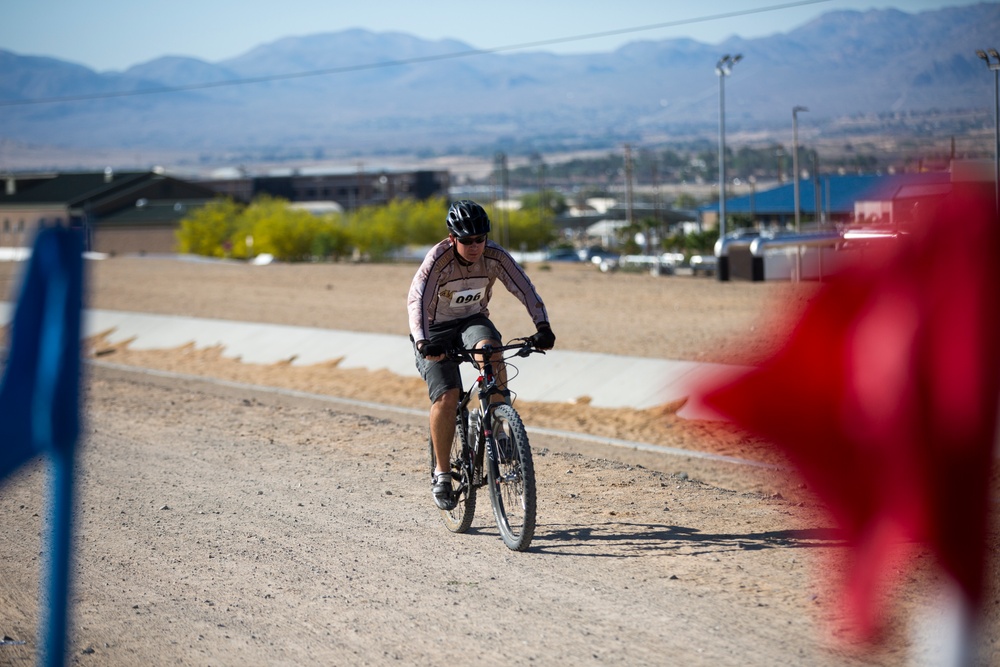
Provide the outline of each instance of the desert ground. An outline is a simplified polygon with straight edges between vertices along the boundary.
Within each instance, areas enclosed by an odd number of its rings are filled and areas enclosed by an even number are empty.
[[[528,553],[510,553],[500,540],[484,493],[470,533],[449,534],[429,496],[423,382],[378,372],[339,369],[335,361],[310,367],[245,364],[211,348],[138,351],[98,336],[86,342],[84,429],[79,456],[77,543],[72,600],[71,665],[320,665],[443,664],[458,660],[503,665],[876,665],[931,664],[939,620],[934,602],[940,579],[927,555],[918,552],[888,596],[892,611],[879,645],[858,643],[836,595],[851,556],[823,508],[767,445],[726,425],[678,419],[671,404],[650,410],[599,410],[586,404],[516,403],[527,424],[688,450],[690,457],[539,434],[532,436],[539,490],[538,530]],[[814,294],[814,285],[723,283],[703,278],[600,272],[586,265],[527,266],[549,308],[558,348],[656,358],[757,364],[781,345],[782,331]],[[88,307],[406,335],[405,296],[415,265],[332,264],[255,266],[167,257],[119,257],[87,263]],[[0,512],[5,528],[0,544],[0,665],[33,665],[45,635],[39,617],[39,584],[43,576],[48,470],[39,460],[0,485]],[[1000,664],[998,601],[990,592],[980,634],[979,663]],[[514,298],[498,293],[491,310],[502,331],[510,337],[532,333],[527,318]],[[16,298],[19,264],[0,264],[0,300]],[[721,453],[762,463],[756,466],[698,458],[697,452]]]

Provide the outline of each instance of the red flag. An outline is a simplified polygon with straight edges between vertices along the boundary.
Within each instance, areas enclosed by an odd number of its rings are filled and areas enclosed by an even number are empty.
[[[984,547],[989,506],[989,476],[994,453],[1000,383],[1000,228],[991,207],[976,198],[951,196],[897,240],[824,286],[803,314],[784,348],[759,368],[726,386],[705,387],[702,400],[714,409],[783,449],[847,534],[856,558],[847,595],[861,633],[870,637],[877,624],[876,585],[884,580],[897,546],[910,541],[930,547],[942,569],[954,579],[971,605],[979,605],[983,589]]]

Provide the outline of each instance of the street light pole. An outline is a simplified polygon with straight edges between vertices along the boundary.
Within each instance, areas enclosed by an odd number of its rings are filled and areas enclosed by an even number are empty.
[[[978,57],[984,61],[990,71],[994,73],[995,92],[994,96],[995,128],[995,158],[994,162],[995,200],[995,212],[1000,218],[1000,53],[993,47],[986,52],[982,50],[976,51]]]
[[[800,233],[800,174],[798,156],[799,152],[798,147],[798,124],[797,117],[798,113],[808,111],[807,107],[801,106],[796,106],[792,108],[793,122],[793,179],[794,207],[794,224],[796,233]]]
[[[732,56],[726,53],[717,63],[715,70],[720,82],[719,143],[719,236],[720,244],[724,244],[726,229],[726,201],[725,136],[725,108],[724,83],[726,76],[730,75],[734,65],[742,59],[742,54]],[[721,281],[727,281],[729,277],[728,255],[724,251],[718,259],[717,278]]]
[[[809,111],[805,106],[796,106],[792,108],[793,122],[793,175],[794,224],[796,234],[801,233],[800,212],[800,172],[798,158],[799,153],[798,142],[798,125],[797,116],[800,111]],[[796,281],[801,281],[801,246],[796,246]]]

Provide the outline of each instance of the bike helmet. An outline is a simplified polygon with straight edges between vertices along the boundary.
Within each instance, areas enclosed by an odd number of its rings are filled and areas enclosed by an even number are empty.
[[[458,238],[483,235],[490,233],[491,227],[489,218],[485,210],[476,202],[469,200],[460,200],[453,203],[449,209],[446,221],[449,231]]]

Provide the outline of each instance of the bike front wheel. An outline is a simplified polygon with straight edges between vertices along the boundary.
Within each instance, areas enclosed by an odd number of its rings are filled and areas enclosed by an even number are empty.
[[[451,510],[440,510],[445,525],[451,532],[463,533],[469,530],[473,521],[476,503],[476,489],[473,485],[467,460],[469,455],[468,432],[465,418],[458,416],[456,420],[456,428],[450,452],[450,469],[452,473],[452,492],[456,500],[456,506]],[[432,477],[436,468],[436,461],[432,438],[428,437]]]
[[[511,405],[501,404],[492,410],[493,432],[492,460],[487,467],[490,497],[498,529],[506,546],[512,550],[523,551],[529,548],[535,529],[536,493],[533,463],[528,438],[521,419]]]

